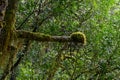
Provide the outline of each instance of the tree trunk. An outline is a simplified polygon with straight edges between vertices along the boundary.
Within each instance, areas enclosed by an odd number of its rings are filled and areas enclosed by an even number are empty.
[[[3,1],[4,0],[0,1],[1,5],[0,6],[1,10],[0,13],[2,13],[1,17],[0,15],[1,23],[2,25],[3,23],[3,19],[5,24],[0,26],[3,26],[1,27],[0,40],[0,49],[1,47],[0,51],[1,55],[0,53],[0,68],[3,73],[0,80],[5,80],[5,79],[9,73],[10,70],[13,64],[13,60],[15,56],[14,55],[16,54],[17,50],[18,49],[14,46],[16,45],[15,42],[16,44],[15,37],[15,30],[14,32],[15,28],[15,14],[16,10],[17,0],[5,0]]]

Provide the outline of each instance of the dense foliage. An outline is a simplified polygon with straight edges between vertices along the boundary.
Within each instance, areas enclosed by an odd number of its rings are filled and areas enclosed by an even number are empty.
[[[80,44],[76,43],[72,43],[44,42],[39,43],[37,42],[30,42],[30,45],[27,51],[27,52],[24,53],[24,48],[19,51],[18,56],[18,57],[24,54],[25,55],[20,64],[16,70],[14,70],[14,76],[16,75],[17,80],[107,80],[120,79],[119,72],[120,74],[120,57],[119,59],[120,53],[120,40],[119,42],[120,36],[120,1],[118,0],[20,0],[19,2],[16,21],[17,21],[16,28],[19,30],[26,30],[36,32],[41,32],[53,35],[68,35],[73,32],[80,31],[84,33],[87,37],[87,43],[84,47]]]

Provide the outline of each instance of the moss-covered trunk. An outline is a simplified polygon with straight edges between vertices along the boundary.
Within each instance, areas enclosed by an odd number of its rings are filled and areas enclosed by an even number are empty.
[[[17,48],[15,48],[15,44],[13,43],[17,43],[13,40],[15,40],[15,14],[16,10],[17,0],[7,0],[9,1],[2,0],[4,1],[0,1],[1,4],[4,4],[3,8],[4,7],[8,7],[6,8],[2,9],[1,7],[1,9],[5,11],[1,12],[0,13],[2,13],[1,17],[4,18],[4,22],[3,23],[3,19],[2,18],[0,23],[2,24],[4,23],[4,25],[2,25],[0,35],[0,70],[3,74],[0,74],[1,75],[2,75],[1,80],[4,80],[7,75],[8,74],[11,67],[13,63],[14,56],[17,50]],[[7,5],[8,3],[8,6]],[[6,13],[3,13],[4,12]]]

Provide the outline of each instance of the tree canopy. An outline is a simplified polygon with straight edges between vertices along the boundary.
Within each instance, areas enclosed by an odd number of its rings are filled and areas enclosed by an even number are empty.
[[[1,0],[0,3],[0,80],[58,80],[108,80],[119,79],[120,67],[119,57],[120,47],[120,40],[119,42],[120,36],[120,1],[118,0],[60,0],[5,0]]]

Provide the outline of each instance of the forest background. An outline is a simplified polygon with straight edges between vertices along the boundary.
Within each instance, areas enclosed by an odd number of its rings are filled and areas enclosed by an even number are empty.
[[[22,43],[17,53],[16,58],[13,63],[16,65],[11,66],[10,71],[9,70],[5,71],[1,69],[0,74],[1,80],[5,80],[2,78],[5,77],[8,79],[13,80],[111,80],[115,80],[120,79],[120,23],[120,0],[18,0],[18,2],[15,0],[12,1],[16,1],[17,9],[15,13],[16,15],[15,21],[16,20],[14,27],[15,26],[16,31],[22,30],[27,31],[33,33],[41,33],[48,34],[54,36],[63,36],[62,39],[65,36],[71,36],[72,33],[77,32],[81,32],[85,34],[86,40],[84,43],[84,45],[80,43],[75,42],[49,41],[33,41],[31,36],[31,39],[24,39],[24,40],[19,38],[20,43]],[[8,0],[8,4],[12,4],[13,3]]]

